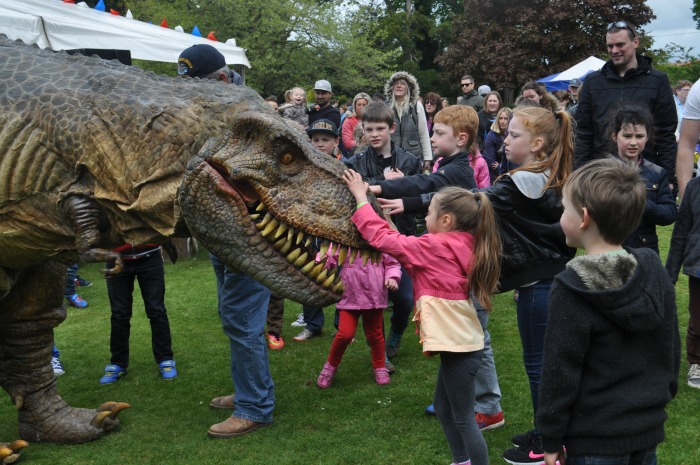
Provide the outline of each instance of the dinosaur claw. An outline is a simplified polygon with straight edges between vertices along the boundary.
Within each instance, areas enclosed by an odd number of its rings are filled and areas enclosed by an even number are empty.
[[[120,402],[115,404],[111,409],[109,417],[112,420],[116,420],[117,417],[119,413],[123,410],[128,409],[132,407],[130,404],[124,402]]]
[[[16,440],[9,444],[9,448],[16,452],[24,448],[28,447],[29,443],[27,441],[21,440]]]
[[[113,401],[108,401],[99,406],[96,410],[97,412],[110,411],[111,411],[113,407],[117,405],[117,402]]]
[[[0,450],[0,460],[3,460],[13,454],[13,450],[8,447],[1,447]]]
[[[94,427],[97,428],[101,428],[103,423],[107,417],[111,415],[111,411],[101,411],[103,412],[98,412],[92,420],[90,424]]]

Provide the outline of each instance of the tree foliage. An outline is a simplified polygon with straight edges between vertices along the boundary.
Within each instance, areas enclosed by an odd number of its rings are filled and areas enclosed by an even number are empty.
[[[693,18],[696,22],[696,28],[700,30],[700,0],[694,0],[693,3]]]
[[[488,83],[492,88],[505,89],[517,89],[527,81],[543,77],[565,69],[592,55],[605,56],[605,35],[607,24],[623,18],[639,26],[647,25],[655,16],[643,0],[620,2],[612,0],[533,0],[529,2],[514,2],[510,0],[464,0],[464,13],[455,17],[452,27],[452,40],[446,51],[438,57],[437,62],[455,82],[465,73],[472,74],[478,82]]]

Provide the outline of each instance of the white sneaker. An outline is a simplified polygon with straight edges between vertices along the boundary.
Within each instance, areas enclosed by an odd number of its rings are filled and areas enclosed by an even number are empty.
[[[51,362],[51,363],[55,376],[59,376],[65,374],[65,371],[59,358],[55,357],[52,357]]]
[[[688,371],[687,378],[687,384],[691,387],[700,389],[700,364],[691,364]]]
[[[291,326],[296,327],[304,327],[306,326],[306,322],[304,321],[304,317],[303,313],[299,313],[301,314],[298,314],[297,320],[291,323]]]

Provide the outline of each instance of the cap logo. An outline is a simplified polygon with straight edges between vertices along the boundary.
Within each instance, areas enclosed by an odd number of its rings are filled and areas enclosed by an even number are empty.
[[[178,61],[178,72],[179,76],[188,75],[189,71],[193,68],[191,61],[189,59],[182,57],[180,57]]]
[[[328,123],[324,122],[320,121],[322,122],[316,122],[312,127],[312,129],[316,130],[320,129],[325,130],[329,130],[333,132],[335,132],[334,128]]]

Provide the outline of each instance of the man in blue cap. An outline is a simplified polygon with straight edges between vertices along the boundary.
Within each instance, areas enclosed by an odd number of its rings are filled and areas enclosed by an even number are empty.
[[[212,425],[207,434],[214,438],[231,438],[247,434],[272,423],[275,403],[274,385],[269,368],[264,330],[270,294],[269,290],[249,276],[225,264],[214,255],[210,255],[217,281],[218,311],[225,335],[229,338],[231,355],[231,375],[236,395],[227,395],[215,398],[209,403],[212,408],[232,411],[232,415],[222,422]],[[222,54],[210,45],[196,45],[183,51],[178,60],[178,73],[184,77],[206,79],[235,84],[236,80],[229,72]]]

